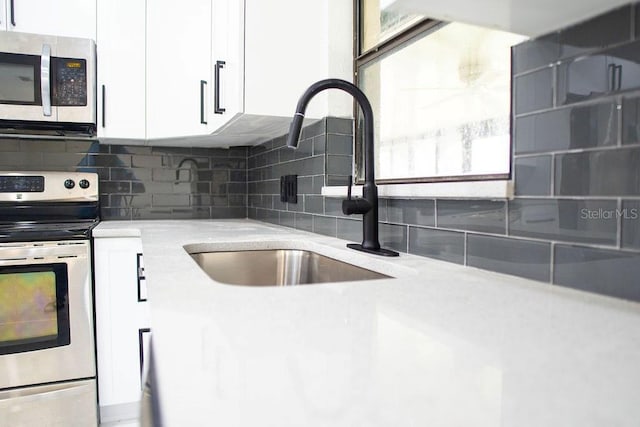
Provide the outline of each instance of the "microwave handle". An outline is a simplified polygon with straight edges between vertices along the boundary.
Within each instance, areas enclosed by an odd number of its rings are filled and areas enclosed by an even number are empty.
[[[41,60],[41,92],[43,112],[43,116],[52,116],[51,105],[51,97],[50,76],[51,54],[51,47],[47,44],[43,45]]]

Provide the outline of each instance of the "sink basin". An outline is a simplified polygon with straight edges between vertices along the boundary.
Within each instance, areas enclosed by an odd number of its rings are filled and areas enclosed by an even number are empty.
[[[386,275],[327,257],[311,251],[288,249],[275,249],[271,250],[254,250],[190,253],[194,260],[211,278],[218,282],[235,285],[262,286],[281,286],[333,282],[371,280],[391,277]]]

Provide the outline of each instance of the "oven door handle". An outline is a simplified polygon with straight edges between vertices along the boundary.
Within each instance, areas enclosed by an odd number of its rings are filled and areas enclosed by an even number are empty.
[[[52,115],[51,100],[50,70],[51,64],[51,46],[47,44],[44,44],[42,49],[41,64],[41,95],[42,99],[43,115],[48,117]]]
[[[16,261],[27,260],[34,264],[48,263],[60,257],[65,258],[86,258],[86,244],[79,244],[77,245],[47,246],[37,246],[33,247],[19,246],[12,246],[0,247],[0,265],[14,265]]]

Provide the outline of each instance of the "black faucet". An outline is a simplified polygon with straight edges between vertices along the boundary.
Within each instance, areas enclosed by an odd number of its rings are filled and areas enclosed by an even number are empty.
[[[307,105],[312,98],[321,91],[328,89],[340,89],[352,95],[361,107],[364,116],[365,182],[363,188],[363,198],[350,198],[351,182],[349,182],[349,198],[342,201],[342,210],[345,215],[363,214],[363,239],[362,244],[346,244],[349,248],[383,256],[399,256],[398,252],[381,248],[378,236],[378,201],[377,188],[375,183],[374,162],[374,137],[373,114],[370,103],[365,95],[358,87],[347,81],[339,79],[325,79],[315,83],[308,88],[298,101],[295,114],[291,123],[287,143],[290,148],[297,148],[299,138]]]

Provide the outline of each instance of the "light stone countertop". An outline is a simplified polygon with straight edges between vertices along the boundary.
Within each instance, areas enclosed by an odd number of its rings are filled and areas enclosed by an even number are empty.
[[[94,237],[142,236],[149,299],[152,317],[153,349],[164,426],[489,426],[640,426],[640,305],[476,269],[405,254],[393,260],[345,249],[345,241],[249,220],[172,220],[168,221],[105,221],[94,230]],[[205,274],[184,250],[185,245],[192,251],[278,247],[308,249],[390,275],[395,279],[283,287],[246,287],[216,283]]]

